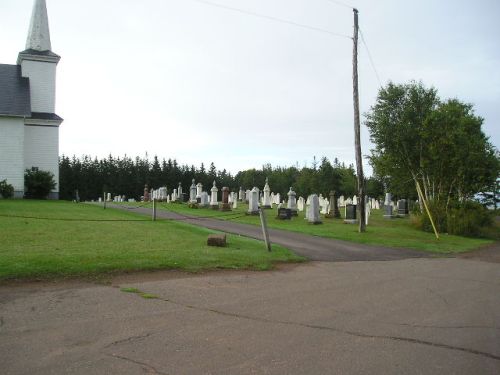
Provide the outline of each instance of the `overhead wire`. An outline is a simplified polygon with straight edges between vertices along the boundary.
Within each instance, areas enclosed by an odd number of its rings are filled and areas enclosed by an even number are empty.
[[[367,44],[366,42],[362,31],[361,28],[359,30],[362,42],[367,52],[370,63],[378,81],[380,88],[384,87],[383,86],[378,72],[375,65],[371,54]]]
[[[260,18],[265,19],[276,22],[290,25],[314,31],[319,32],[325,33],[333,36],[345,38],[352,39],[352,37],[348,35],[334,32],[332,31],[317,27],[299,23],[294,21],[287,20],[276,17],[245,10],[243,9],[230,6],[206,0],[190,0],[192,1],[219,8],[232,11],[251,16]]]
[[[346,3],[336,0],[325,0],[325,1],[338,5],[346,7],[352,9],[354,9],[354,7]]]

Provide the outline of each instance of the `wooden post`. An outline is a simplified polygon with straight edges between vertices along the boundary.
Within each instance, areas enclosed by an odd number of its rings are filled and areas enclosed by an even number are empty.
[[[429,209],[428,208],[427,203],[424,197],[418,181],[416,181],[417,192],[420,200],[422,200],[422,201],[427,213],[432,225],[436,237],[439,241],[439,234],[435,225],[431,214]]]
[[[152,220],[155,221],[156,221],[156,201],[153,197],[152,204],[153,202],[152,211]]]
[[[359,221],[359,232],[365,232],[366,226],[365,221],[366,209],[365,205],[364,182],[360,136],[360,123],[359,104],[358,81],[357,51],[358,49],[358,32],[359,28],[358,23],[358,10],[353,7],[354,17],[354,26],[353,49],[353,91],[354,113],[355,148],[355,152],[357,172],[358,195],[359,199],[358,205]]]
[[[259,212],[261,223],[263,234],[264,239],[266,247],[269,252],[271,251],[271,243],[270,243],[266,217],[264,210],[261,208],[259,208]]]
[[[105,192],[104,191],[103,202],[103,208],[106,209],[106,197],[107,193]]]

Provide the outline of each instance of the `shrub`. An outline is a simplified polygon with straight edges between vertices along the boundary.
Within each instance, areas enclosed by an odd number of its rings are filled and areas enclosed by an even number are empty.
[[[12,198],[14,194],[14,189],[13,185],[6,183],[8,182],[4,179],[5,180],[0,181],[0,196],[6,199]]]
[[[475,202],[466,202],[459,206],[451,208],[447,216],[447,229],[449,234],[454,234],[468,236],[474,236],[476,237],[485,235],[484,229],[493,226],[493,218],[490,212],[480,204]]]
[[[438,231],[438,232],[473,237],[491,237],[491,233],[495,233],[493,216],[491,212],[478,203],[470,201],[462,203],[456,203],[450,206],[447,213],[444,204],[437,202],[429,201],[428,206]],[[429,232],[433,231],[432,225],[426,212],[422,213],[418,212],[413,214],[413,224],[420,229]]]
[[[54,174],[48,171],[32,170],[26,169],[25,174],[25,189],[26,187],[25,196],[26,198],[41,199],[46,199],[51,190],[55,188],[56,184],[54,180]]]
[[[439,233],[447,232],[447,220],[446,209],[445,205],[439,202],[435,201],[428,201],[427,204],[437,229]],[[415,214],[413,222],[417,228],[427,232],[433,232],[433,228],[430,220],[425,209],[423,213],[417,211],[418,205],[415,206],[413,211]]]

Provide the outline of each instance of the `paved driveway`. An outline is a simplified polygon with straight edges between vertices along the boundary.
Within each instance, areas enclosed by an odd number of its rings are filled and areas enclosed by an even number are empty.
[[[312,262],[269,272],[220,272],[194,276],[173,271],[116,278],[108,285],[62,282],[51,284],[0,285],[0,373],[6,374],[337,374],[500,374],[500,264],[464,259],[407,259],[381,262]],[[124,293],[120,288],[125,286],[136,288],[159,298],[146,299],[134,293]]]

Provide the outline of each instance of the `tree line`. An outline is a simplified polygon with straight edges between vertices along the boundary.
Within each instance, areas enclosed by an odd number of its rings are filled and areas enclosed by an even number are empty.
[[[59,162],[60,184],[60,199],[70,200],[75,199],[77,189],[80,199],[85,200],[97,199],[105,192],[137,199],[143,195],[146,183],[150,188],[166,187],[170,194],[180,182],[185,192],[189,189],[193,179],[198,183],[202,183],[205,191],[209,191],[214,181],[219,189],[227,185],[232,191],[251,189],[256,186],[262,190],[267,177],[272,191],[285,197],[291,186],[298,195],[305,196],[313,193],[327,195],[333,190],[338,195],[352,196],[356,194],[356,176],[353,166],[342,163],[335,158],[332,164],[325,156],[318,162],[314,157],[312,165],[299,168],[297,166],[285,167],[267,164],[258,169],[239,171],[235,176],[225,169],[218,170],[212,161],[207,168],[202,162],[199,167],[178,164],[177,159],[159,159],[156,155],[151,161],[147,156],[131,158],[127,156],[119,157],[110,156],[100,159],[91,156],[71,157],[62,155]],[[371,177],[366,180],[367,194],[372,197],[381,198],[385,192],[381,180]]]

